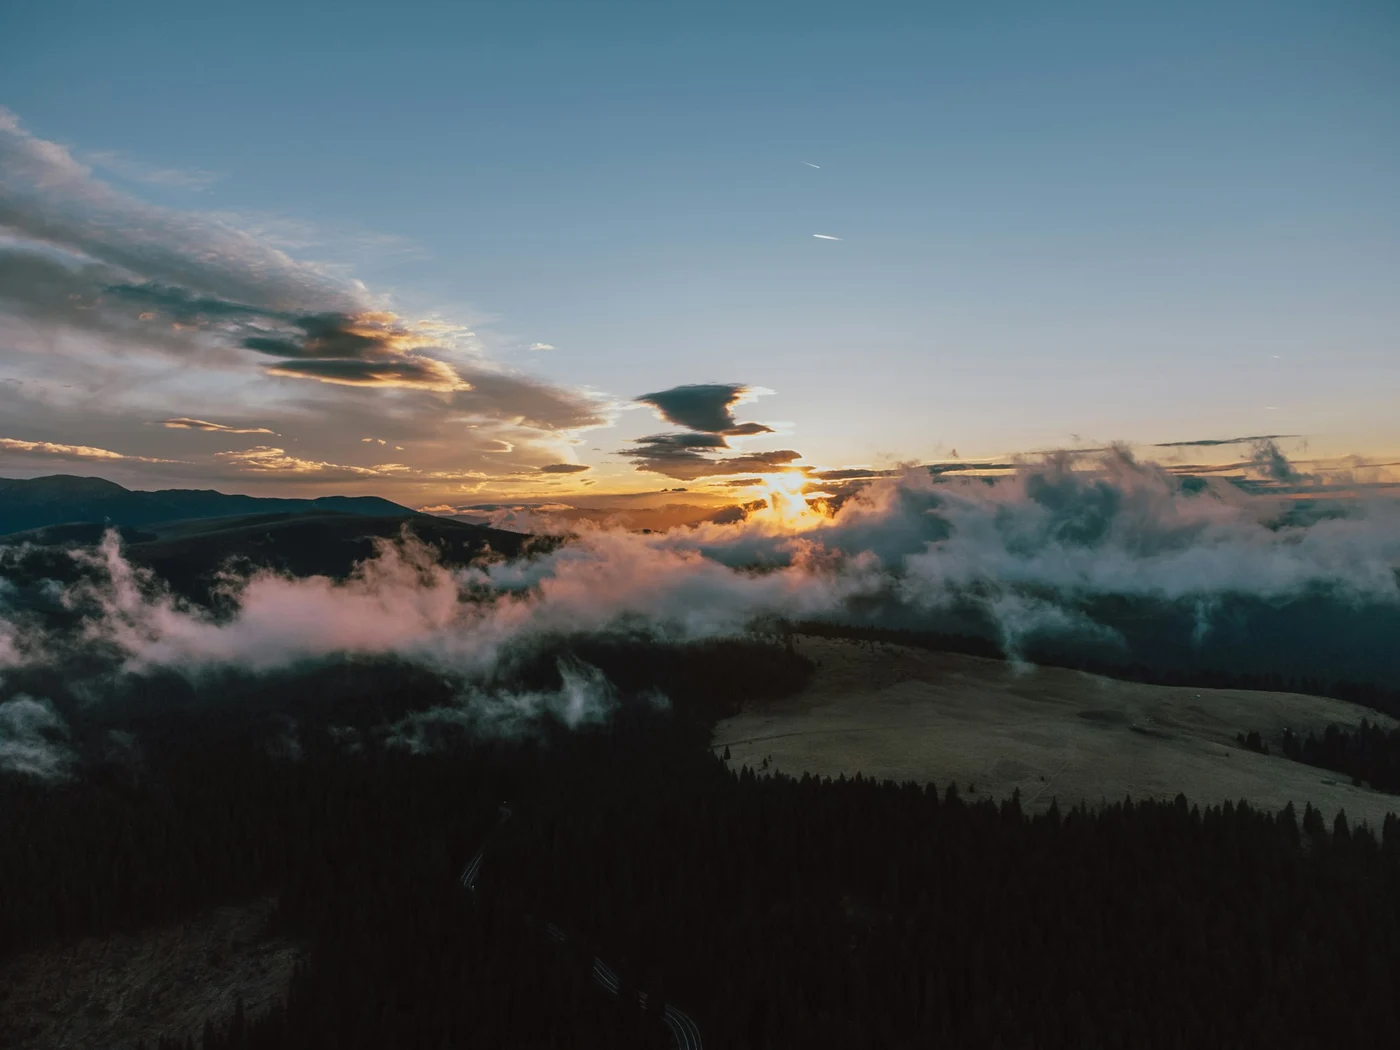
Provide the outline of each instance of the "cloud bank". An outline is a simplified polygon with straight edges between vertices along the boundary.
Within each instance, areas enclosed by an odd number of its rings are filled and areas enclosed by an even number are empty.
[[[920,468],[870,482],[833,513],[779,513],[769,504],[730,524],[709,523],[646,534],[579,524],[573,536],[544,553],[450,569],[414,542],[386,543],[347,580],[284,577],[268,571],[225,580],[226,615],[181,603],[124,558],[114,534],[97,550],[72,554],[84,572],[80,583],[56,586],[77,634],[45,633],[17,614],[0,614],[0,673],[82,654],[107,653],[109,676],[175,671],[194,680],[220,667],[260,674],[350,655],[393,656],[454,681],[463,700],[456,708],[403,727],[406,745],[445,721],[479,732],[519,733],[534,718],[558,718],[575,725],[606,716],[610,694],[582,668],[563,676],[563,692],[533,693],[512,685],[511,669],[571,638],[600,636],[676,643],[737,635],[777,621],[821,620],[988,637],[1014,659],[1082,656],[1170,670],[1284,674],[1400,687],[1400,502],[1377,500],[1312,516],[1305,525],[1280,521],[1276,507],[1222,481],[1189,487],[1167,470],[1114,450],[1087,464],[1061,456],[997,480],[940,477]],[[11,710],[8,734],[15,755],[30,755],[45,716],[28,702]]]
[[[49,702],[21,695],[0,704],[0,770],[51,780],[65,777],[77,758],[67,743],[68,731],[66,723]]]

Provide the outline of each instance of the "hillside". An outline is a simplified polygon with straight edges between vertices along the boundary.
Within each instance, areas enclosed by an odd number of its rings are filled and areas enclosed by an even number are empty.
[[[119,529],[126,558],[135,565],[151,569],[182,596],[200,603],[209,603],[219,574],[227,568],[240,573],[264,567],[297,576],[322,575],[343,580],[358,563],[374,555],[376,541],[410,536],[435,548],[442,563],[461,567],[488,552],[513,557],[523,552],[527,545],[546,542],[527,535],[414,513],[369,515],[323,512],[289,512],[153,523]],[[107,528],[98,522],[32,529],[0,538],[0,580],[12,585],[11,605],[59,612],[43,580],[74,583],[84,571],[68,554],[69,549],[97,544]]]
[[[395,539],[406,534],[437,548],[445,565],[464,565],[488,550],[511,557],[521,553],[530,536],[413,513],[374,516],[343,513],[283,513],[234,518],[157,524],[147,527],[154,537],[126,545],[127,558],[165,578],[177,592],[200,599],[220,568],[232,560],[235,566],[271,568],[297,576],[321,575],[345,578],[357,563],[373,555],[376,539]]]
[[[0,479],[0,535],[72,523],[103,523],[131,527],[170,521],[268,513],[340,512],[367,516],[411,514],[412,510],[378,497],[329,496],[311,499],[257,497],[206,490],[173,489],[137,492],[100,478],[55,475],[30,479]]]
[[[1144,684],[1046,666],[1021,672],[1006,662],[973,656],[835,639],[800,637],[796,649],[818,665],[806,687],[793,698],[750,708],[716,726],[714,748],[729,747],[733,769],[746,765],[795,775],[850,776],[956,783],[965,791],[975,785],[977,797],[1006,798],[1017,789],[1026,808],[1042,811],[1056,797],[1061,806],[1132,798],[1170,800],[1179,793],[1202,806],[1243,799],[1274,812],[1292,801],[1300,812],[1309,801],[1329,815],[1344,808],[1351,819],[1380,827],[1387,812],[1400,812],[1400,798],[1351,785],[1339,774],[1238,747],[1235,734],[1255,730],[1274,740],[1287,726],[1300,735],[1333,723],[1354,727],[1364,715],[1388,730],[1396,721],[1339,700],[1281,692]]]

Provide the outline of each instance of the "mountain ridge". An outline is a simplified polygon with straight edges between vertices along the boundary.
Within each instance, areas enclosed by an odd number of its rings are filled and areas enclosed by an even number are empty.
[[[170,521],[238,516],[265,513],[346,513],[369,517],[389,517],[416,514],[413,509],[376,496],[264,497],[225,493],[210,489],[132,490],[102,478],[60,474],[28,479],[0,478],[0,535],[85,522],[99,522],[128,528]]]

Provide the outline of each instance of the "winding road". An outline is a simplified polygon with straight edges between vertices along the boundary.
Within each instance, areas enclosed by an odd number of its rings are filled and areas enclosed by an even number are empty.
[[[667,1002],[663,1007],[662,1020],[669,1032],[677,1050],[704,1050],[700,1031],[694,1020]],[[512,810],[508,804],[502,803],[499,809],[500,818],[496,826],[466,865],[459,880],[462,886],[475,896],[479,876],[484,858],[492,837],[511,818]],[[621,984],[618,974],[602,959],[595,956],[592,963],[592,975],[595,983],[611,996],[620,996]],[[569,935],[557,925],[547,922],[542,924],[545,934],[557,943],[563,944],[569,941]],[[645,992],[637,992],[636,1003],[644,1012],[649,998]]]

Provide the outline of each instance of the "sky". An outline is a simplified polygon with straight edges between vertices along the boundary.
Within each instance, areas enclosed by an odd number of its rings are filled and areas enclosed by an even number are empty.
[[[727,499],[747,478],[927,463],[999,463],[1028,453],[1122,442],[1183,465],[1257,460],[1263,435],[1299,462],[1392,463],[1400,448],[1400,9],[1389,0],[1319,3],[588,3],[121,5],[57,2],[7,12],[0,66],[0,477],[93,473],[139,488],[194,486],[266,494],[377,493],[417,506],[462,506],[495,499],[578,500],[685,487],[693,498]]]

